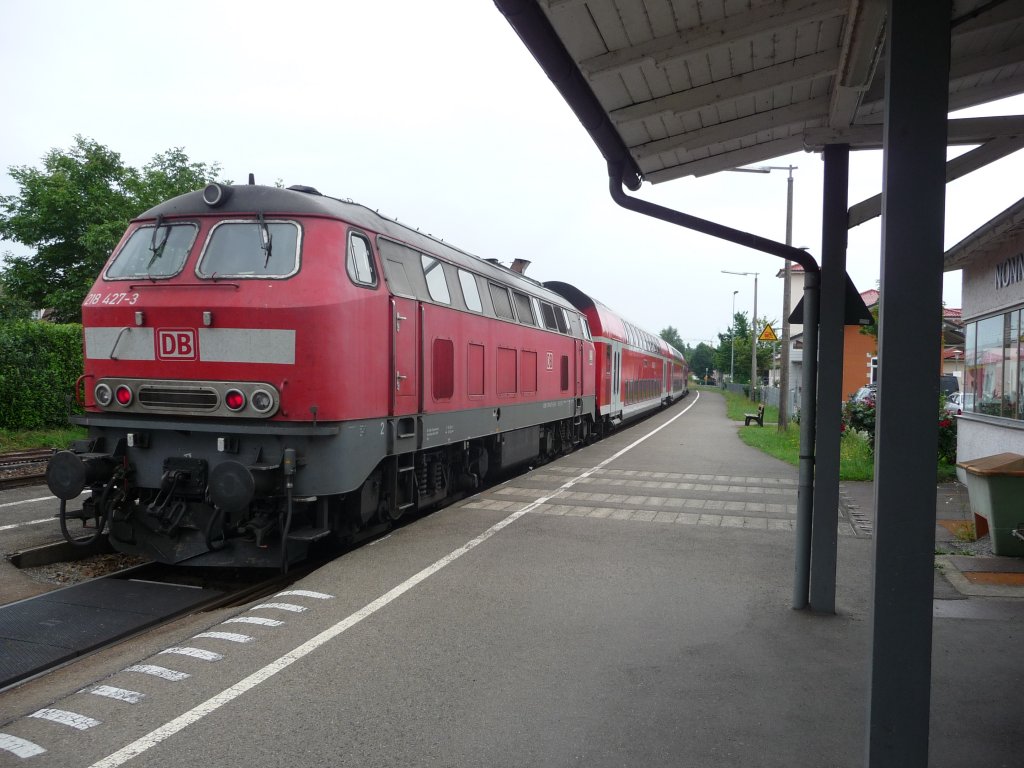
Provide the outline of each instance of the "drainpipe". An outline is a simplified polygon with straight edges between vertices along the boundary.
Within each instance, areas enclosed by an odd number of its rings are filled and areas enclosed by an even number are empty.
[[[808,605],[811,553],[811,529],[813,501],[817,365],[817,342],[819,306],[820,268],[816,261],[804,250],[626,195],[622,188],[624,178],[629,178],[629,172],[619,165],[609,163],[609,186],[611,196],[616,203],[625,209],[798,263],[805,269],[803,313],[804,339],[800,425],[799,477],[796,531],[795,575],[792,608],[803,609]]]

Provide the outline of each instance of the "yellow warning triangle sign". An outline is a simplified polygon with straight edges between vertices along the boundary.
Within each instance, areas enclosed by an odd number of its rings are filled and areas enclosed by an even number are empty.
[[[772,328],[770,324],[766,324],[757,341],[768,342],[774,342],[778,341],[778,337]]]

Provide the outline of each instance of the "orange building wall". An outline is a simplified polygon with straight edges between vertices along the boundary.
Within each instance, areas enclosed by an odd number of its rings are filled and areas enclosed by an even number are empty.
[[[870,357],[876,354],[876,340],[873,336],[860,333],[860,326],[845,326],[844,332],[843,396],[844,401],[859,388],[869,383],[869,370]]]

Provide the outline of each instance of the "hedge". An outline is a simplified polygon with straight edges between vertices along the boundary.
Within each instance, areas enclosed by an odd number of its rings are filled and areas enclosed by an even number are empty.
[[[43,322],[16,321],[0,323],[0,428],[11,430],[38,429],[67,425],[69,413],[67,399],[73,393],[75,381],[83,372],[82,341],[82,326],[78,324],[59,325]]]

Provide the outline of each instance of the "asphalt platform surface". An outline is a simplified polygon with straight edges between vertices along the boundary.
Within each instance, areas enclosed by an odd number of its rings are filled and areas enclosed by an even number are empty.
[[[843,484],[835,616],[791,610],[797,470],[742,444],[718,394],[701,392],[625,431],[419,520],[329,564],[272,599],[192,617],[0,694],[0,765],[95,766],[553,766],[861,766],[865,764],[873,505],[871,484]],[[960,569],[957,555],[936,567],[930,760],[932,766],[1023,766],[1024,762],[1024,589],[1011,579],[960,580],[984,555]],[[936,521],[970,519],[954,486],[940,490]],[[148,664],[186,675],[175,680],[140,671]],[[937,522],[937,546],[942,547],[956,525]]]

